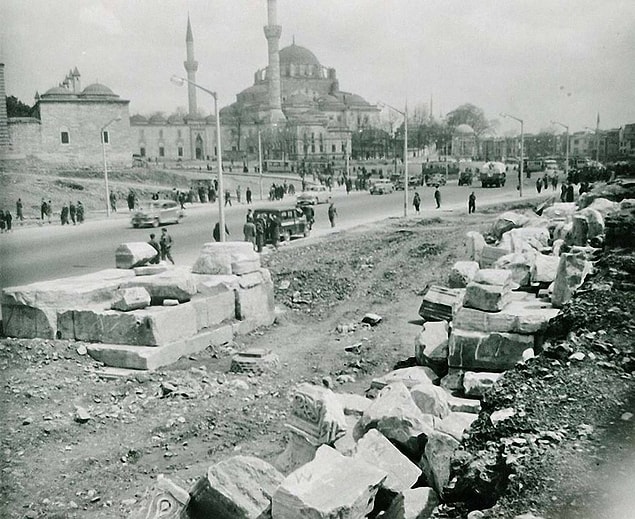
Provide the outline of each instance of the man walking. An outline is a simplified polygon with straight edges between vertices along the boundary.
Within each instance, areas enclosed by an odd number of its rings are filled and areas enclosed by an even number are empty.
[[[163,228],[160,240],[160,252],[162,260],[169,259],[173,266],[175,263],[171,255],[171,249],[173,242],[172,238],[168,233],[167,229]]]
[[[474,192],[471,192],[468,199],[468,214],[471,214],[475,212],[476,204],[476,197]]]
[[[249,186],[248,186],[246,190],[246,202],[248,205],[252,203],[252,192]]]
[[[265,240],[266,223],[263,217],[259,216],[256,220],[255,224],[256,240],[256,251],[260,253],[262,252]]]
[[[117,197],[115,193],[116,192],[110,192],[110,201],[111,209],[113,212],[117,212]]]
[[[154,232],[150,234],[150,239],[148,243],[150,245],[156,250],[156,256],[149,261],[150,264],[158,264],[161,258],[161,251],[159,242],[157,242]]]
[[[76,213],[77,221],[79,224],[83,223],[84,219],[84,209],[83,205],[81,201],[77,201]]]
[[[331,202],[328,209],[328,217],[332,228],[335,227],[335,220],[337,213],[337,211],[334,205],[334,202]]]
[[[231,194],[229,190],[226,190],[225,193],[225,206],[229,205],[230,207],[232,206],[231,199]]]
[[[256,250],[256,226],[253,221],[253,218],[248,218],[245,223],[243,227],[244,238],[246,242],[251,242]]]
[[[436,207],[438,210],[441,206],[441,194],[438,187],[436,187],[435,190],[434,194],[434,198],[436,203]]]
[[[23,203],[20,197],[16,203],[16,218],[20,220],[21,221],[23,221]]]
[[[241,188],[239,184],[236,188],[236,197],[237,203],[241,204]]]
[[[47,206],[46,202],[44,198],[42,198],[41,205],[41,220],[44,221],[44,219],[47,214]]]
[[[69,202],[69,212],[70,218],[74,226],[75,224],[76,226],[76,209],[75,205],[71,202]]]
[[[421,213],[420,212],[420,207],[421,201],[419,193],[415,191],[415,193],[413,199],[413,205],[417,214]]]

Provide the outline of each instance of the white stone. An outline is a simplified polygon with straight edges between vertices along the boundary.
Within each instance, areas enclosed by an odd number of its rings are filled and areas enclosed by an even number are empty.
[[[256,326],[268,326],[273,323],[275,316],[275,309],[273,288],[273,284],[269,282],[263,282],[250,288],[239,288],[236,292],[236,317],[243,321],[250,321]]]
[[[509,407],[507,408],[501,409],[491,413],[490,418],[491,423],[495,426],[499,423],[508,419],[515,416],[516,412],[514,408]]]
[[[502,236],[500,246],[516,253],[523,253],[529,251],[539,251],[549,245],[550,235],[547,227],[524,227],[515,229],[505,232]]]
[[[506,232],[512,229],[525,226],[530,219],[525,215],[509,211],[510,212],[505,212],[499,215],[493,225],[492,229],[492,233],[498,240]]]
[[[499,380],[500,380],[503,375],[502,373],[480,372],[474,372],[468,371],[464,373],[463,380],[463,387],[466,395],[470,396],[481,397]]]
[[[520,361],[525,350],[534,346],[534,337],[529,335],[501,332],[483,332],[462,330],[457,328],[453,330],[449,344],[448,366],[473,370],[503,371],[511,368]]]
[[[129,311],[144,308],[150,305],[151,298],[147,290],[141,287],[136,287],[132,288],[120,289],[118,292],[118,298],[112,303],[111,308],[114,310],[125,311]]]
[[[476,414],[465,412],[452,412],[441,420],[437,421],[435,424],[435,430],[442,432],[451,436],[460,442],[464,433],[479,416]]]
[[[450,475],[450,463],[455,450],[459,446],[459,442],[451,436],[440,432],[434,431],[429,437],[425,448],[425,452],[420,464],[422,467],[433,487],[442,496],[444,488],[448,483]]]
[[[204,244],[192,269],[192,273],[203,274],[210,274],[214,275],[219,274],[235,274],[232,270],[232,263],[241,262],[246,260],[259,261],[259,256],[253,249],[253,245],[249,242],[243,242],[232,241],[228,242],[212,242]]]
[[[534,262],[531,271],[531,281],[534,283],[545,283],[549,284],[555,280],[559,262],[559,257],[556,255],[553,256],[541,254],[537,254],[534,259]]]
[[[447,391],[440,387],[428,384],[419,384],[410,390],[411,395],[415,403],[423,413],[432,415],[441,419],[450,414],[450,410],[448,401],[449,395]]]
[[[551,206],[543,210],[542,216],[550,220],[560,220],[562,221],[571,219],[572,215],[577,211],[577,204],[573,203],[566,202],[568,203],[555,203]]]
[[[375,379],[371,382],[371,388],[381,389],[395,382],[402,382],[407,388],[411,388],[416,385],[424,383],[433,385],[435,376],[431,369],[421,366],[413,366],[415,367],[402,368],[392,371],[387,374]]]
[[[288,475],[275,492],[272,501],[272,517],[276,519],[332,519],[338,517],[354,519],[362,519],[372,511],[376,494],[387,475],[384,471],[359,460],[343,456],[329,446],[323,446],[318,449],[315,459]]]
[[[464,398],[457,397],[450,395],[448,399],[448,403],[451,411],[478,414],[481,409],[481,404],[480,400],[476,399]]]
[[[483,247],[487,244],[481,234],[475,231],[470,231],[466,233],[467,239],[468,258],[472,261],[474,261],[480,264]]]
[[[150,245],[146,242],[130,242],[120,244],[115,251],[115,256],[116,268],[121,269],[131,269],[145,264],[157,256],[157,252],[155,248]]]
[[[498,269],[509,270],[512,274],[512,282],[518,286],[524,286],[529,285],[530,279],[530,273],[533,263],[533,258],[535,254],[532,255],[519,253],[511,253],[500,257],[496,261],[493,266],[494,269]]]
[[[447,363],[449,334],[447,321],[440,321],[436,322],[427,322],[422,326],[421,330],[415,339],[415,356],[419,365],[435,366]]]
[[[402,491],[398,496],[393,499],[390,506],[386,512],[381,519],[427,519],[432,516],[432,513],[439,503],[439,499],[434,489],[426,486]]]
[[[587,276],[590,272],[592,267],[591,263],[580,256],[569,253],[565,253],[560,256],[560,261],[555,281],[551,300],[553,305],[558,308],[562,307],[582,284]]]
[[[353,432],[359,417],[352,415],[346,415],[347,429],[345,435],[339,438],[334,442],[333,446],[337,451],[346,456],[353,456],[354,454],[357,443],[354,437]],[[315,453],[313,453],[311,459],[314,457]],[[302,464],[297,464],[296,467],[298,467]],[[310,459],[306,461],[307,463]]]
[[[479,270],[479,264],[475,261],[457,261],[454,265],[450,273],[448,283],[450,288],[465,288]]]
[[[146,289],[150,294],[153,304],[161,304],[166,299],[175,299],[181,303],[189,301],[197,292],[197,287],[194,279],[188,268],[172,268],[166,271],[154,275],[142,276],[137,276],[122,283],[122,288],[142,287]]]
[[[605,224],[604,219],[602,215],[599,211],[592,208],[586,208],[579,212],[587,221],[587,237],[589,240],[597,236],[603,235],[605,232]]]
[[[628,200],[624,200],[619,204],[616,202],[611,201],[605,198],[597,198],[587,207],[597,211],[604,217],[613,212],[617,210],[624,202],[628,203]]]
[[[372,404],[372,400],[361,395],[350,393],[334,393],[335,398],[338,400],[343,409],[345,415],[362,416],[365,410]]]

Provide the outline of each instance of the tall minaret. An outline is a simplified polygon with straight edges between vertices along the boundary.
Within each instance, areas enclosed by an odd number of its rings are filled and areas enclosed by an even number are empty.
[[[190,19],[188,14],[186,41],[187,60],[184,63],[184,67],[187,72],[187,77],[189,81],[194,82],[196,81],[195,74],[198,68],[198,63],[194,58],[194,45]],[[197,116],[197,108],[196,87],[192,84],[188,82],[188,93],[189,115],[193,117]]]
[[[268,45],[268,68],[267,72],[269,101],[269,122],[274,123],[286,120],[281,108],[281,95],[279,49],[279,40],[281,35],[282,27],[277,24],[277,0],[267,0],[268,8],[268,24],[264,27],[264,31]]]
[[[5,86],[4,63],[2,63],[2,57],[0,54],[0,154],[3,155],[9,151],[9,143],[8,120],[6,104],[6,93]]]

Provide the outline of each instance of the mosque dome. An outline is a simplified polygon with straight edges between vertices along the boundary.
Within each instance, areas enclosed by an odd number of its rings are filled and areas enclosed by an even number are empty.
[[[166,120],[164,116],[158,113],[153,115],[152,115],[148,121],[151,124],[165,124]]]
[[[454,133],[456,135],[471,135],[475,134],[475,132],[472,127],[467,124],[460,124],[455,128]]]
[[[147,118],[139,114],[134,115],[130,117],[130,122],[133,124],[145,124],[148,122]]]
[[[94,83],[84,88],[80,95],[83,96],[100,96],[117,97],[112,90],[108,87],[102,84],[98,83]]]
[[[331,95],[327,95],[319,98],[318,103],[321,109],[326,110],[341,110],[345,108],[344,103],[336,97]]]
[[[182,115],[177,114],[173,114],[169,116],[167,120],[168,124],[183,124],[185,123],[184,118]]]
[[[67,88],[61,86],[57,86],[50,89],[45,92],[41,97],[54,96],[58,96],[65,95],[63,96],[73,95],[73,92]]]
[[[301,46],[294,44],[291,45],[284,48],[279,51],[279,59],[281,65],[291,64],[296,65],[310,65],[321,66],[315,55],[309,50]]]

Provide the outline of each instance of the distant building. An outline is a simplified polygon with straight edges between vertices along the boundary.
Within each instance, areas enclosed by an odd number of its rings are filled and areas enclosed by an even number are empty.
[[[619,152],[621,157],[635,158],[635,123],[631,123],[633,124],[628,124],[622,127],[619,132]]]
[[[452,136],[452,143],[451,154],[453,157],[458,159],[463,158],[473,158],[478,155],[477,146],[476,134],[472,127],[466,124],[459,124],[454,130]]]

